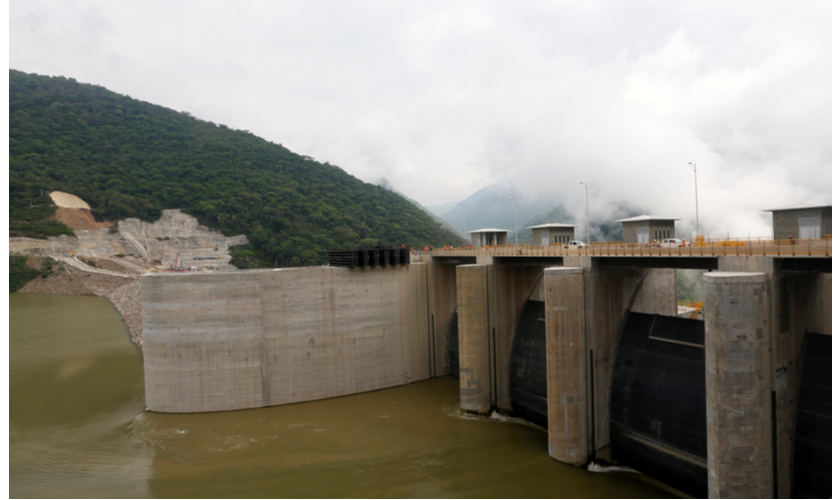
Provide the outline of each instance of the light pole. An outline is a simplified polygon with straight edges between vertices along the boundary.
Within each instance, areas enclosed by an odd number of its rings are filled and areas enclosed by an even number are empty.
[[[586,191],[586,213],[587,233],[587,242],[590,243],[590,227],[589,210],[588,183],[580,181],[580,183],[585,187]]]
[[[514,202],[515,216],[515,244],[517,247],[518,243],[517,222],[517,205],[516,198],[511,194],[507,195],[512,198]]]
[[[693,166],[694,175],[695,181],[695,190],[696,212],[696,239],[700,232],[699,228],[698,205],[697,179],[697,170],[695,162],[689,162],[689,164]]]
[[[462,202],[458,204],[463,207],[464,211],[464,229],[465,239],[468,240],[467,226],[466,223],[466,208],[465,206]]]

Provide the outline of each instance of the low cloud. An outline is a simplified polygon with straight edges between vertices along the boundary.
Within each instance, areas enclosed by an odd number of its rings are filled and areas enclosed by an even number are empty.
[[[577,2],[213,2],[86,2],[82,4],[13,0],[10,5],[10,67],[24,71],[71,77],[235,128],[244,129],[303,154],[334,164],[370,183],[384,177],[405,194],[427,206],[462,199],[486,185],[510,179],[519,189],[560,201],[579,218],[584,218],[585,192],[579,181],[588,182],[591,219],[612,218],[625,203],[655,214],[682,218],[678,226],[683,235],[695,229],[694,161],[697,165],[699,220],[703,232],[769,235],[769,215],[760,210],[800,202],[831,203],[831,7],[829,2]]]

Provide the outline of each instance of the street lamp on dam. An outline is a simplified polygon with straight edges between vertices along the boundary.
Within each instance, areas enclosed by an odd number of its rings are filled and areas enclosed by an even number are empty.
[[[517,223],[517,205],[515,196],[511,194],[507,195],[512,198],[514,202],[515,216],[515,245],[518,246],[518,242]]]
[[[588,183],[580,181],[580,183],[585,187],[586,193],[586,213],[587,235],[587,242],[590,243],[590,231],[589,208],[588,187]]]
[[[698,214],[698,202],[697,179],[697,170],[695,162],[689,162],[689,164],[693,166],[694,175],[695,181],[695,193],[696,215],[696,235],[700,234]]]
[[[466,209],[465,204],[461,202],[461,203],[458,204],[463,207],[464,211],[464,233],[465,235],[469,234],[467,232],[466,213]],[[468,236],[465,236],[466,239],[468,239]]]

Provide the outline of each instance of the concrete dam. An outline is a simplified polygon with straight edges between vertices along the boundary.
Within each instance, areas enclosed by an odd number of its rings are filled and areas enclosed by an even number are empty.
[[[579,467],[599,458],[627,465],[694,497],[796,497],[831,496],[831,256],[721,255],[717,256],[533,255],[442,251],[413,255],[407,264],[392,260],[368,266],[297,268],[190,274],[154,274],[142,276],[147,408],[159,412],[209,412],[286,404],[360,393],[450,374],[459,377],[461,410],[483,414],[499,411],[524,418],[547,429],[550,457]],[[704,269],[704,321],[677,317],[676,269]]]

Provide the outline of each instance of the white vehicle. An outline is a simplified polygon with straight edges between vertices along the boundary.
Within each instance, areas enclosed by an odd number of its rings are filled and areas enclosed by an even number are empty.
[[[563,246],[564,249],[577,248],[585,248],[589,246],[587,244],[583,242],[578,240],[574,240],[569,242]]]
[[[661,241],[660,247],[665,248],[672,248],[684,246],[683,240],[675,238],[666,238]]]

